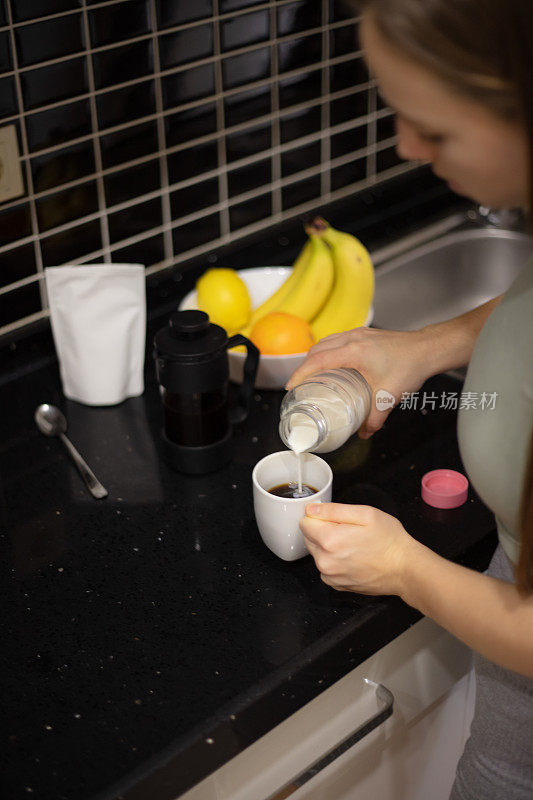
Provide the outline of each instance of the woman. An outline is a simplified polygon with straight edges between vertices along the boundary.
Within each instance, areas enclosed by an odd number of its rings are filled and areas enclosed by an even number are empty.
[[[475,713],[470,736],[457,770],[451,800],[525,800],[533,797],[533,469],[532,458],[533,408],[533,264],[528,264],[507,293],[458,318],[414,332],[390,332],[362,328],[321,340],[291,379],[291,385],[322,368],[348,366],[360,369],[374,389],[385,388],[396,396],[417,390],[430,375],[470,362],[464,391],[498,392],[496,409],[484,412],[468,409],[459,413],[458,436],[462,458],[470,480],[487,505],[495,512],[500,543],[485,576],[443,559],[412,538],[398,520],[372,507],[335,504],[309,504],[301,527],[324,582],[337,589],[372,594],[397,594],[474,649],[477,686]],[[361,42],[383,97],[397,113],[398,151],[404,158],[431,162],[435,173],[447,180],[454,190],[486,206],[530,206],[533,166],[533,12],[526,0],[364,0],[356,6],[362,9]],[[373,409],[360,435],[366,438],[382,426],[388,413]]]

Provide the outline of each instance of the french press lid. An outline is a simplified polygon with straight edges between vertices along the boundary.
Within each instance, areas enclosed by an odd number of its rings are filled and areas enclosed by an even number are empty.
[[[228,380],[229,372],[226,348],[228,338],[224,329],[210,321],[207,314],[198,310],[177,311],[171,316],[166,327],[158,331],[154,338],[154,355],[159,383],[170,391],[184,393],[195,392],[204,392],[216,390]]]

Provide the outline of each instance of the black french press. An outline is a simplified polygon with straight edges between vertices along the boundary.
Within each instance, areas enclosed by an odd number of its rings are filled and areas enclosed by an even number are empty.
[[[164,412],[164,440],[169,462],[177,470],[191,474],[201,474],[217,470],[230,461],[232,456],[232,424],[244,420],[249,413],[259,358],[259,350],[240,333],[229,338],[223,328],[210,322],[207,313],[195,310],[176,311],[170,318],[167,326],[156,333],[154,340],[154,356]],[[243,344],[248,350],[236,407],[228,409],[228,388],[229,370],[227,349]]]

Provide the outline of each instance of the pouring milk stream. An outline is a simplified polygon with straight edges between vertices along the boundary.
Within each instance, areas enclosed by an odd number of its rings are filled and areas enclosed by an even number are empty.
[[[346,368],[338,368],[324,371],[311,376],[288,392],[281,403],[279,432],[284,443],[297,455],[298,467],[298,492],[297,497],[302,496],[302,453],[307,452],[323,453],[335,450],[358,430],[368,415],[371,406],[372,392],[364,377],[357,370]]]

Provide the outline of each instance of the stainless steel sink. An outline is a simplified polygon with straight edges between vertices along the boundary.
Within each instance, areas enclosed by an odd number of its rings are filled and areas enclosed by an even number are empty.
[[[483,303],[506,290],[522,270],[532,254],[532,240],[525,234],[488,227],[453,231],[423,244],[405,249],[410,244],[405,240],[402,255],[395,255],[390,247],[386,252],[373,254],[376,265],[375,312],[373,326],[399,330],[412,330],[430,323],[452,318]]]

